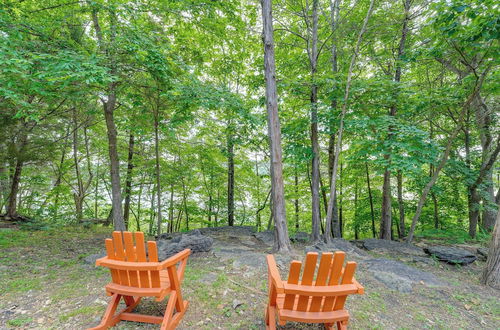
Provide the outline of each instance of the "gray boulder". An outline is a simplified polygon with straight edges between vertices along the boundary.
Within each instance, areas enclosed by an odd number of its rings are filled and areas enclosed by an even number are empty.
[[[266,230],[261,232],[253,233],[253,236],[260,241],[269,246],[273,246],[274,242],[274,231],[270,230]]]
[[[466,265],[473,262],[478,258],[473,253],[464,249],[454,247],[444,246],[433,246],[424,248],[424,251],[428,254],[437,258],[438,260],[452,264],[457,264]]]
[[[325,242],[321,241],[309,246],[306,246],[305,249],[306,252],[328,252],[343,251],[349,254],[355,254],[359,256],[365,256],[367,253],[360,249],[346,240],[341,238],[334,238],[330,244],[326,244]]]
[[[158,256],[160,261],[164,260],[185,249],[190,248],[192,253],[209,252],[212,248],[213,243],[213,239],[210,237],[202,235],[199,230],[193,230],[188,233],[176,236],[169,240],[161,239],[157,241],[158,251]]]
[[[382,258],[381,258],[367,260],[362,262],[361,266],[369,271],[376,279],[384,284],[388,287],[395,290],[406,293],[411,292],[416,284],[421,284],[434,287],[439,286],[445,286],[445,284],[434,275],[430,273],[419,270],[398,261]]]
[[[389,253],[396,253],[417,256],[425,256],[423,249],[414,245],[409,245],[403,242],[399,242],[395,241],[371,238],[363,240],[363,246],[366,250],[378,252]]]

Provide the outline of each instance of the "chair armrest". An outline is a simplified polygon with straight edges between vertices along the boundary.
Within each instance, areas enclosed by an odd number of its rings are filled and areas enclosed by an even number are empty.
[[[364,288],[354,277],[352,280],[354,285],[357,287],[358,291],[357,293],[360,294],[364,294]]]
[[[96,266],[101,266],[102,262],[107,261],[105,260],[109,258],[106,256],[104,257],[102,257],[96,260],[95,265]]]
[[[174,265],[186,258],[191,254],[191,250],[190,249],[186,249],[182,251],[161,262],[160,263],[160,269],[165,269]]]
[[[269,277],[276,289],[276,292],[280,294],[285,292],[284,291],[283,281],[282,281],[273,255],[269,254],[266,258],[267,258],[268,269]]]

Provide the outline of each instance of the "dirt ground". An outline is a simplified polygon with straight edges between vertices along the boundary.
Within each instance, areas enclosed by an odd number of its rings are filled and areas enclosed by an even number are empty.
[[[108,300],[103,288],[110,278],[108,271],[85,263],[84,257],[103,251],[104,239],[110,236],[110,230],[102,228],[78,228],[29,232],[9,228],[0,230],[0,329],[84,329],[98,324]],[[482,287],[478,281],[484,263],[476,261],[473,265],[461,267],[436,262],[427,264],[410,264],[415,267],[435,275],[447,285],[439,288],[417,285],[410,294],[392,290],[361,269],[356,274],[357,280],[365,286],[365,294],[348,297],[347,308],[352,316],[349,325],[351,329],[500,329],[500,292]],[[263,317],[267,296],[267,278],[264,255],[270,251],[269,247],[252,237],[222,233],[216,237],[213,252],[190,256],[183,284],[184,298],[190,302],[189,308],[178,329],[264,329]],[[159,303],[145,299],[136,310],[161,316],[167,302]],[[144,325],[130,322],[121,322],[115,329],[156,328],[158,326]],[[289,323],[285,329],[316,329],[321,327]],[[303,246],[295,245],[293,257],[302,259],[305,255]],[[281,268],[282,278],[286,278],[287,266],[282,261]],[[375,257],[394,257],[381,254],[370,253]]]

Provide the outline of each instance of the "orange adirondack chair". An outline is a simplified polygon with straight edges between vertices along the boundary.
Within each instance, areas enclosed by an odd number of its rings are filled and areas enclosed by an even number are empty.
[[[96,265],[110,268],[112,282],[106,285],[106,293],[112,297],[100,324],[92,329],[106,329],[123,320],[148,323],[161,324],[161,329],[174,329],[182,318],[188,306],[188,302],[182,299],[181,286],[188,257],[191,252],[189,248],[159,263],[156,242],[152,241],[147,241],[148,259],[147,261],[144,240],[144,234],[136,231],[134,235],[130,232],[124,232],[116,231],[112,234],[112,239],[106,239],[105,244],[107,252],[107,257],[101,258],[96,261]],[[155,297],[157,301],[161,301],[170,294],[164,317],[131,313],[139,303],[142,297]],[[122,297],[126,307],[115,315],[119,303]],[[135,236],[135,247],[134,245],[133,236]],[[179,267],[175,266],[180,263]]]
[[[292,321],[310,323],[324,323],[326,329],[332,329],[336,323],[338,329],[346,329],[350,314],[343,308],[348,294],[364,294],[364,289],[353,277],[356,267],[356,262],[348,262],[343,269],[345,253],[339,251],[335,253],[323,253],[320,261],[316,279],[314,279],[318,253],[313,252],[307,253],[302,278],[299,283],[299,279],[302,265],[301,261],[291,261],[289,275],[287,282],[281,280],[273,255],[267,255],[269,290],[269,300],[266,310],[266,329],[276,329],[276,314],[280,325],[285,325],[287,321]]]

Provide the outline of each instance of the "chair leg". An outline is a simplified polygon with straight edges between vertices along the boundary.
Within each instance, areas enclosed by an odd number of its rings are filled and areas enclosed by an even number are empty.
[[[324,326],[326,330],[333,330],[334,324],[329,323],[325,323]]]
[[[340,330],[347,330],[347,327],[348,321],[338,321],[337,324],[337,329]]]
[[[167,330],[167,329],[171,330],[176,328],[176,327],[183,317],[188,306],[188,301],[182,301],[176,291],[172,291],[172,292],[169,298],[161,327],[161,330]]]
[[[107,329],[115,324],[119,322],[119,318],[114,317],[117,308],[122,295],[118,294],[113,294],[110,302],[109,303],[101,322],[98,326],[88,329],[89,330],[102,330]]]
[[[276,330],[276,318],[275,307],[273,306],[268,306],[268,307],[266,310],[266,330]]]

